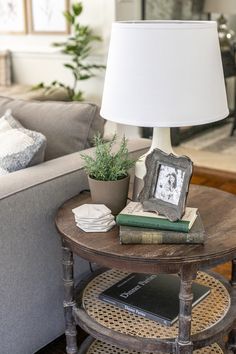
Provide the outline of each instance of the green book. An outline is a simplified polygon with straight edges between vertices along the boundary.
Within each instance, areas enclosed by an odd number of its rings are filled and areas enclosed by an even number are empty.
[[[166,230],[161,230],[129,226],[120,225],[119,231],[120,241],[121,244],[203,244],[205,237],[205,232],[200,215],[198,214],[193,226],[189,232],[172,231]]]
[[[116,216],[116,221],[118,225],[135,226],[133,227],[149,228],[163,230],[178,231],[187,233],[191,228],[193,224],[197,217],[197,208],[186,208],[185,213],[181,219],[175,222],[170,221],[165,217],[158,214],[154,212],[144,212],[142,208],[142,204],[139,202],[131,202]]]

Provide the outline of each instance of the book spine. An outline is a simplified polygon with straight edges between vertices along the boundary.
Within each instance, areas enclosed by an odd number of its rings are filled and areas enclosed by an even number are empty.
[[[176,233],[176,234],[164,232],[159,232],[156,230],[147,230],[149,231],[141,230],[132,230],[129,228],[120,231],[120,240],[121,244],[200,244],[204,243],[204,234],[194,233]]]
[[[189,223],[185,221],[182,221],[172,222],[166,219],[164,219],[140,216],[134,215],[120,214],[116,217],[116,221],[118,225],[134,226],[136,227],[151,228],[163,230],[178,231],[187,233],[189,230]]]
[[[161,317],[157,316],[153,314],[139,309],[131,305],[120,302],[110,298],[106,296],[103,296],[103,294],[100,294],[99,297],[100,300],[107,303],[117,307],[125,310],[133,314],[144,317],[149,319],[160,323],[167,326],[171,326],[173,324],[173,320],[172,322]]]

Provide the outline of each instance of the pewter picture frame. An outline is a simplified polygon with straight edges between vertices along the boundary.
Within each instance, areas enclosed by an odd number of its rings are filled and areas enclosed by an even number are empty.
[[[144,178],[144,186],[139,196],[139,200],[143,205],[143,209],[146,211],[155,211],[167,217],[171,221],[176,221],[182,218],[185,211],[186,201],[193,169],[193,164],[190,158],[183,156],[178,157],[173,154],[167,154],[159,149],[154,149],[146,158],[146,174]]]

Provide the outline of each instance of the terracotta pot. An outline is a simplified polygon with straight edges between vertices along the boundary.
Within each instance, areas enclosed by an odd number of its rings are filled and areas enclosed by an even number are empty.
[[[128,176],[122,179],[115,181],[102,181],[93,179],[89,177],[88,178],[92,201],[93,203],[104,204],[111,210],[113,215],[117,215],[125,206],[127,201],[127,197],[128,193],[130,176]]]

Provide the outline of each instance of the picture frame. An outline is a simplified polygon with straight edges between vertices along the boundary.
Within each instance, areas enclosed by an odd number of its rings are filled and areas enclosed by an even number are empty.
[[[0,33],[3,34],[7,34],[22,35],[27,33],[27,10],[26,0],[0,0]]]
[[[29,18],[29,31],[31,34],[48,35],[61,35],[70,33],[70,27],[68,23],[63,15],[64,12],[69,10],[70,4],[70,0],[28,0]]]
[[[189,185],[193,170],[193,164],[190,158],[186,156],[182,156],[178,157],[173,154],[167,154],[159,149],[154,149],[146,158],[146,174],[144,178],[144,186],[139,196],[139,201],[142,202],[144,211],[155,211],[167,217],[171,221],[176,221],[182,218],[185,211],[186,201],[189,188]]]

